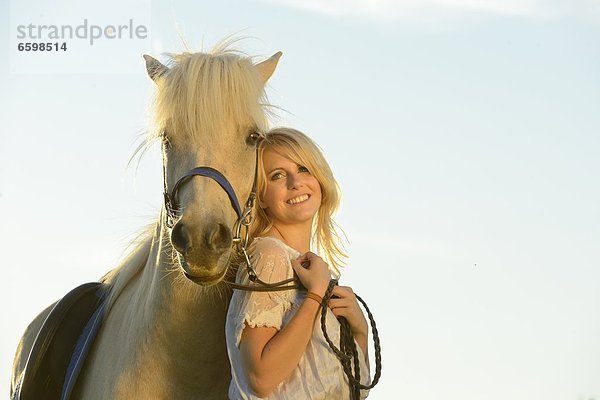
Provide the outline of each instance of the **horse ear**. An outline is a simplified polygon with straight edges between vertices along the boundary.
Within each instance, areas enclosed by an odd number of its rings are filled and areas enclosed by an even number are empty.
[[[255,66],[258,70],[261,76],[264,83],[266,83],[273,73],[276,67],[280,57],[282,56],[282,52],[280,50],[268,59],[257,64]]]
[[[155,80],[169,70],[169,68],[165,66],[156,59],[149,55],[145,54],[143,56],[146,62],[146,67],[148,75],[154,82]]]

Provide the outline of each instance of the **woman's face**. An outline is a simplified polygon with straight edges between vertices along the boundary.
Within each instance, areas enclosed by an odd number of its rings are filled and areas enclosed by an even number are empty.
[[[266,149],[263,153],[262,161],[266,178],[266,191],[259,204],[266,212],[273,224],[300,224],[312,221],[321,204],[321,188],[319,182],[306,167],[297,164],[288,158],[270,149]]]

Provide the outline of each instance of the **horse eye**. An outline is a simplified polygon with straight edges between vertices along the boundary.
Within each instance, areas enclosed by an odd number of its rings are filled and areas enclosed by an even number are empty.
[[[248,136],[246,139],[246,143],[250,146],[256,146],[262,137],[262,135],[257,131],[253,130]]]

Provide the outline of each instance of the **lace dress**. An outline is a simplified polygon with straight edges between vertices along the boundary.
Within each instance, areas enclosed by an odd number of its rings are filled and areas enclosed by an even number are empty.
[[[245,372],[242,365],[239,347],[242,332],[246,325],[252,327],[272,327],[279,330],[289,322],[304,300],[304,295],[301,291],[293,290],[274,292],[251,292],[235,290],[228,311],[226,325],[226,334],[227,346],[231,367],[232,380],[229,389],[229,398],[234,400],[243,399],[259,399],[250,389]],[[305,352],[292,374],[278,386],[266,399],[350,399],[348,381],[339,361],[329,347],[324,337],[318,320]],[[253,265],[260,279],[266,282],[277,282],[294,276],[291,261],[300,254],[277,238],[265,237],[256,239],[249,248]],[[332,341],[339,347],[339,324],[334,314],[329,309],[326,320],[327,331]],[[362,351],[357,345],[359,354],[362,384],[366,384],[370,381],[369,372]],[[235,282],[251,285],[244,267],[240,268]],[[369,391],[361,391],[361,398],[366,398]]]

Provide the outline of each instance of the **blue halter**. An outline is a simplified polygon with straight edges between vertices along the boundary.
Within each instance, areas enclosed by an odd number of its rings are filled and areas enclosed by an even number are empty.
[[[242,216],[242,211],[237,197],[235,191],[230,183],[222,173],[211,167],[204,166],[202,167],[197,167],[192,169],[179,178],[172,189],[170,197],[166,191],[165,194],[165,203],[167,207],[168,221],[167,225],[172,228],[178,206],[176,200],[178,191],[182,184],[192,177],[197,176],[202,176],[210,178],[217,182],[227,194],[234,210],[239,218]]]
[[[165,221],[168,228],[173,228],[177,219],[177,213],[179,210],[179,204],[177,200],[177,195],[180,188],[187,180],[195,176],[202,176],[212,179],[219,184],[229,197],[231,205],[237,216],[236,227],[237,232],[236,237],[239,237],[239,228],[244,220],[247,220],[253,207],[256,196],[258,165],[258,142],[256,148],[256,156],[254,176],[252,188],[245,205],[245,209],[243,211],[234,189],[226,177],[220,171],[208,166],[195,167],[187,172],[177,180],[170,193],[168,192],[166,177],[166,163],[163,164],[164,186],[164,198],[166,213]]]

